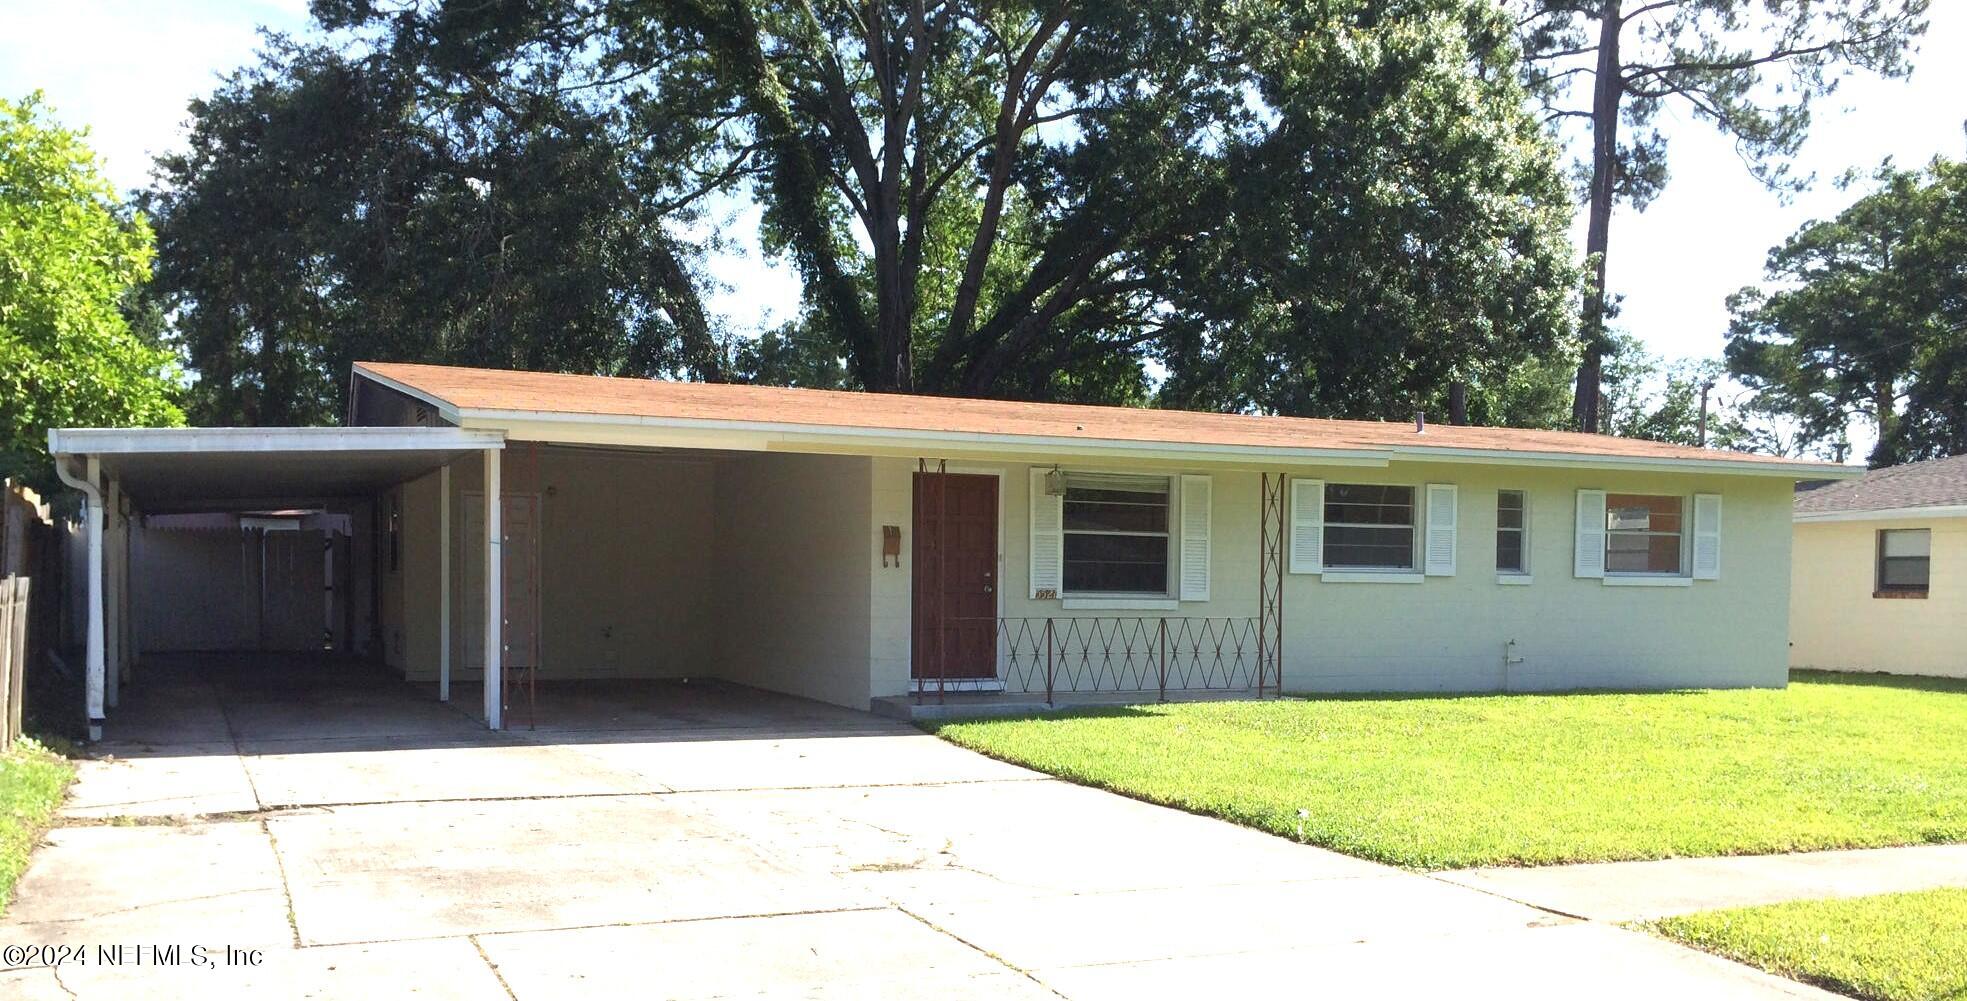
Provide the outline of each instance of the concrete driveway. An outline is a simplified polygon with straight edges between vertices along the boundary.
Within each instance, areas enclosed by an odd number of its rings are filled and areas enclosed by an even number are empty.
[[[19,998],[406,997],[449,999],[570,997],[1104,998],[1508,993],[1511,997],[1828,997],[1816,991],[1605,924],[1577,921],[1485,893],[1058,781],[979,756],[867,714],[714,684],[599,685],[553,693],[533,729],[494,734],[424,693],[343,667],[271,671],[189,664],[151,672],[117,717],[101,760],[86,763],[65,820],[39,851],[0,930],[0,944],[83,948],[56,969],[13,951],[28,967],[0,973],[0,995]]]

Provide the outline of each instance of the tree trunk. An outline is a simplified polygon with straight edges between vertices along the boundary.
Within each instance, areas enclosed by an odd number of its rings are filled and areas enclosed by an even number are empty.
[[[1455,380],[1450,384],[1448,401],[1449,421],[1451,425],[1461,426],[1468,424],[1467,413],[1467,382],[1460,380]]]
[[[1592,117],[1593,140],[1586,249],[1587,284],[1582,319],[1583,352],[1574,397],[1574,417],[1581,432],[1596,433],[1600,428],[1602,366],[1605,349],[1606,263],[1610,221],[1616,192],[1618,127],[1623,93],[1620,36],[1623,23],[1619,0],[1604,0],[1600,23]]]

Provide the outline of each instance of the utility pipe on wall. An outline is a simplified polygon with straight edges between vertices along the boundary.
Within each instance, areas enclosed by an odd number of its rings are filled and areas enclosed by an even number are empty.
[[[89,740],[101,740],[104,715],[104,640],[103,555],[105,506],[100,486],[100,459],[92,455],[86,459],[86,479],[76,477],[68,468],[66,462],[58,459],[55,466],[59,478],[67,485],[82,492],[86,499],[85,529],[87,533],[88,563],[87,628],[85,634],[85,682]]]

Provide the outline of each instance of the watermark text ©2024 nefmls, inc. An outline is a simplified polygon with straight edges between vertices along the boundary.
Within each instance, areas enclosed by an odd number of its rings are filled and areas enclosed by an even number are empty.
[[[0,948],[0,969],[71,966],[138,967],[186,967],[215,969],[223,967],[257,967],[264,963],[266,949],[233,946],[125,944],[84,945],[62,944],[28,945],[7,945]]]

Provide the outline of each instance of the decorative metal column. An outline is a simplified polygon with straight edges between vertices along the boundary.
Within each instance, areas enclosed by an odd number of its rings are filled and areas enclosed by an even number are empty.
[[[1257,695],[1262,698],[1267,674],[1276,683],[1273,694],[1281,695],[1283,680],[1283,609],[1284,551],[1287,528],[1285,502],[1286,474],[1262,473],[1260,523],[1259,597]]]

